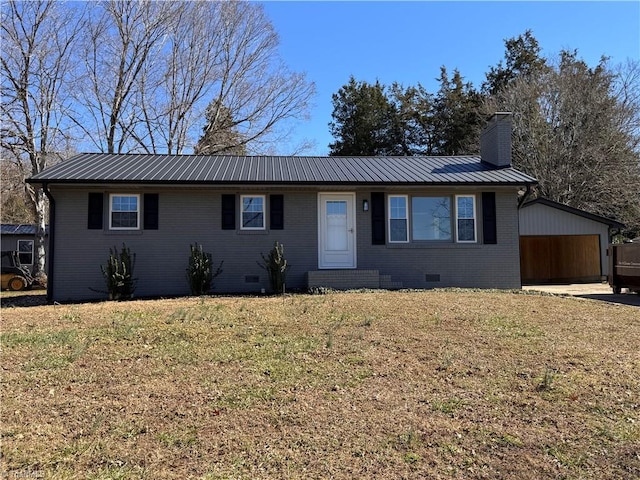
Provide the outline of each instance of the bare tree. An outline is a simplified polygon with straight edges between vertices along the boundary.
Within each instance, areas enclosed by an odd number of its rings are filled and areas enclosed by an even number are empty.
[[[193,125],[201,119],[205,99],[220,71],[219,46],[222,42],[223,2],[199,1],[182,3],[175,13],[176,19],[174,26],[168,34],[167,43],[161,53],[162,59],[156,88],[150,89],[146,78],[142,77],[139,87],[139,100],[143,117],[137,137],[141,146],[149,151],[166,149],[167,153],[181,153],[190,141],[190,136]]]
[[[611,72],[614,76],[613,91],[613,96],[617,99],[621,114],[619,117],[619,129],[630,133],[631,146],[635,152],[640,154],[640,61],[628,59],[627,61],[616,66]]]
[[[10,158],[4,158],[0,160],[0,176],[3,180],[0,183],[0,196],[1,200],[0,211],[0,216],[2,223],[25,224],[30,224],[36,222],[34,205],[29,196],[25,186],[25,173],[19,164]]]
[[[307,82],[304,74],[292,72],[286,68],[277,55],[278,37],[260,5],[246,2],[223,2],[221,6],[219,27],[222,39],[218,47],[216,75],[213,82],[208,112],[211,118],[229,115],[233,120],[233,128],[238,131],[242,144],[252,151],[257,152],[267,149],[281,138],[277,126],[289,119],[305,117],[316,86]]]
[[[277,53],[278,37],[260,5],[243,1],[225,2],[201,1],[185,2],[121,2],[113,0],[104,4],[92,4],[92,15],[82,55],[85,69],[84,88],[78,90],[79,111],[85,110],[85,116],[78,116],[77,123],[97,148],[107,152],[143,151],[149,153],[181,153],[195,144],[206,113],[233,119],[232,129],[240,134],[235,137],[242,147],[257,150],[277,140],[277,126],[287,119],[305,117],[314,88],[302,74],[291,72],[283,66]],[[207,126],[221,123],[207,120]]]
[[[1,144],[3,160],[11,160],[24,177],[36,174],[61,157],[59,152],[65,150],[70,137],[68,115],[70,104],[67,90],[71,72],[74,43],[82,26],[82,13],[69,16],[55,1],[37,1],[3,2],[1,11],[2,55],[0,62],[1,70]],[[47,201],[43,190],[27,184],[25,187],[32,202],[37,222],[35,272],[44,274],[45,264],[44,236],[47,213]]]
[[[147,145],[147,138],[141,138],[134,133],[139,123],[144,121],[144,113],[140,105],[141,85],[146,96],[152,97],[158,81],[154,72],[160,62],[158,56],[163,50],[168,32],[172,30],[180,3],[173,2],[133,1],[111,0],[107,2],[90,4],[90,21],[86,29],[81,54],[84,70],[78,83],[83,87],[76,89],[79,115],[74,119],[87,137],[101,152],[119,153],[131,150],[134,145]]]
[[[609,66],[605,58],[593,69],[577,58],[576,52],[563,51],[555,64],[550,63],[550,69],[535,76],[516,78],[490,100],[488,111],[508,110],[514,112],[514,131],[513,154],[515,166],[539,179],[537,194],[561,203],[583,209],[624,222],[632,231],[640,229],[640,160],[638,118],[638,97],[640,93],[636,70],[627,68],[624,75]]]

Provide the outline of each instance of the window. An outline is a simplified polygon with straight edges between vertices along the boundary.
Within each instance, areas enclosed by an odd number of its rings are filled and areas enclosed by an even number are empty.
[[[134,230],[139,229],[140,209],[140,195],[110,194],[110,229],[121,230]]]
[[[408,242],[408,210],[407,206],[408,200],[408,196],[389,196],[389,242]]]
[[[471,195],[456,195],[456,214],[457,218],[456,225],[456,236],[458,242],[476,242],[475,196]]]
[[[434,240],[449,241],[452,239],[451,230],[451,197],[412,197],[412,236],[413,240]]]
[[[388,215],[389,243],[424,242],[445,242],[472,243],[477,242],[476,212],[476,200],[475,195],[424,196],[388,195]]]
[[[17,246],[20,263],[23,265],[33,265],[34,251],[34,240],[17,240]]]
[[[241,229],[248,230],[261,230],[265,229],[265,196],[241,196]]]

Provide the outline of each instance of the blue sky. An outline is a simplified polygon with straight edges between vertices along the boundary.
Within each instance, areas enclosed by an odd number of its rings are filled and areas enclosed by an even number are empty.
[[[504,57],[504,40],[531,29],[542,48],[542,55],[554,57],[562,49],[577,49],[579,56],[593,67],[603,54],[610,57],[614,64],[631,59],[640,60],[640,0],[616,2],[530,2],[482,1],[346,2],[333,1],[315,2],[274,1],[264,2],[264,8],[280,37],[280,53],[283,60],[292,70],[305,72],[309,80],[316,83],[317,92],[309,121],[297,123],[290,145],[282,145],[279,154],[290,154],[302,138],[315,142],[315,147],[303,153],[309,155],[326,155],[332,138],[329,132],[332,108],[331,97],[353,75],[356,79],[389,85],[396,81],[406,86],[422,83],[431,93],[436,91],[440,65],[445,65],[450,72],[457,67],[466,79],[479,88],[486,72]]]

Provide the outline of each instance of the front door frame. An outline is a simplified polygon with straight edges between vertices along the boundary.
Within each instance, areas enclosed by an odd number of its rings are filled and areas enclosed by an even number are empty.
[[[356,192],[318,192],[318,269],[353,269],[357,268],[357,248],[356,225]],[[346,226],[348,238],[348,247],[344,262],[332,262],[327,260],[325,250],[325,236],[326,230],[325,211],[326,209],[324,201],[331,200],[347,200],[347,224]]]

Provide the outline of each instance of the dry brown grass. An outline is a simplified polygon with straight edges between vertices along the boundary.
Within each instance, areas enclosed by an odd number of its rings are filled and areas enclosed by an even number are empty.
[[[432,291],[428,292],[356,292],[313,296],[196,298],[2,309],[2,478],[152,479],[319,478],[488,478],[530,479],[561,478],[623,479],[640,477],[640,312],[638,308],[569,298],[497,292]]]

